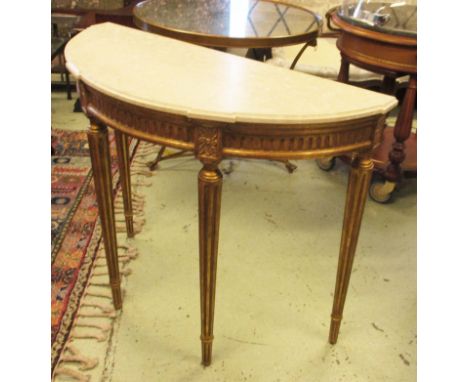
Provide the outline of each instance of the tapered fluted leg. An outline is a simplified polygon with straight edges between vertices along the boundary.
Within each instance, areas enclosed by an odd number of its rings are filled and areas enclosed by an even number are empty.
[[[109,147],[107,127],[92,121],[88,133],[88,137],[94,180],[101,224],[110,282],[115,309],[120,309],[122,305],[117,247],[113,201],[112,185],[111,162]]]
[[[329,335],[329,342],[334,345],[337,341],[340,326],[354,258],[362,218],[368,190],[372,174],[373,163],[369,156],[365,156],[354,160],[351,166],[349,177],[348,184],[341,242],[333,305],[330,330]]]
[[[115,129],[115,136],[120,176],[120,181],[122,189],[124,212],[127,234],[130,238],[134,236],[133,217],[130,171],[129,150],[128,136]]]
[[[201,333],[202,355],[202,364],[207,366],[211,363],[213,334],[217,259],[221,199],[222,179],[222,175],[216,165],[204,165],[198,176],[199,210],[199,237],[200,271],[201,318]]]

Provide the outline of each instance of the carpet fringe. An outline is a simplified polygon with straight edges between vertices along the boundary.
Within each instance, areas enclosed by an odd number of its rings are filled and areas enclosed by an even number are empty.
[[[55,376],[61,375],[70,377],[74,380],[80,382],[90,382],[90,376],[86,375],[82,371],[90,370],[97,366],[98,362],[98,358],[91,358],[83,356],[73,345],[69,344],[68,343],[61,358],[61,365],[57,368],[55,372]],[[66,362],[72,364],[78,364],[78,370],[72,369],[68,367],[61,366]]]
[[[116,313],[115,312],[103,313],[105,312],[101,313],[79,312],[81,313],[77,314],[77,317],[83,317],[102,318],[114,318],[116,317]]]
[[[80,308],[87,307],[97,308],[101,310],[101,312],[105,314],[109,314],[109,318],[111,315],[111,314],[115,314],[115,312],[112,306],[108,305],[104,305],[99,303],[93,302],[91,303],[85,302],[81,304],[80,303]]]
[[[81,322],[76,324],[76,327],[93,328],[99,329],[100,330],[104,333],[106,333],[110,331],[111,327],[110,323],[95,323]]]
[[[53,375],[52,379],[58,382],[60,376],[80,382],[90,382],[91,376],[84,373],[84,371],[94,369],[99,363],[98,358],[91,358],[81,354],[73,344],[74,340],[92,340],[100,342],[109,341],[113,329],[114,322],[119,313],[115,311],[112,302],[112,296],[108,280],[107,263],[102,242],[96,253],[94,263],[73,324],[69,337]],[[144,208],[145,203],[144,196],[133,190],[135,188],[152,186],[150,179],[154,174],[147,169],[147,156],[156,156],[160,147],[141,141],[132,162],[131,167],[133,219],[135,233],[140,233],[145,223]],[[131,274],[131,269],[127,267],[130,262],[138,257],[138,250],[129,243],[132,239],[118,245],[118,257],[122,281]],[[126,233],[124,210],[120,186],[114,201],[116,228],[117,233]],[[125,297],[125,291],[122,285],[122,293]],[[118,180],[114,179],[114,186]]]
[[[72,345],[68,345],[66,349],[66,352],[64,356],[65,360],[69,361],[70,362],[75,362],[79,364],[79,370],[84,371],[84,370],[88,370],[94,368],[97,364],[97,360],[93,358],[89,358],[84,356]]]
[[[70,377],[74,380],[80,382],[89,382],[90,380],[90,376],[84,374],[76,370],[75,370],[68,368],[62,367],[58,367],[56,370],[55,375],[61,375]]]
[[[94,333],[88,332],[80,333],[75,330],[70,333],[73,335],[73,339],[93,339],[99,341],[97,342],[102,342],[106,341],[108,333],[103,332],[98,330],[98,331]],[[62,359],[61,361],[66,361],[66,359],[64,360]]]
[[[85,292],[85,296],[101,298],[111,299],[113,297],[109,295],[97,292]],[[90,284],[90,286],[94,286],[97,284]]]
[[[127,276],[131,274],[132,270],[130,268],[126,268],[121,271],[121,275]],[[104,272],[94,272],[93,275],[96,276],[108,276],[108,272],[106,271]],[[127,255],[126,258],[130,259]],[[92,285],[91,283],[90,285]]]

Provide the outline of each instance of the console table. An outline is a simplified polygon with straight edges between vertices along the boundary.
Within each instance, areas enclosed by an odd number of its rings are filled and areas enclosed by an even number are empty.
[[[199,215],[199,238],[202,364],[211,364],[213,335],[218,237],[221,209],[222,174],[218,167],[223,158],[230,157],[269,159],[305,159],[346,154],[353,155],[348,187],[329,337],[329,343],[336,343],[338,335],[365,203],[373,166],[371,154],[381,139],[386,114],[398,104],[395,98],[312,76],[271,66],[236,56],[110,23],[105,23],[90,27],[72,39],[67,46],[65,52],[68,68],[78,80],[78,88],[83,109],[90,121],[88,136],[96,191],[114,306],[119,310],[122,306],[111,180],[110,160],[107,127],[115,129],[128,235],[133,235],[130,177],[127,145],[129,136],[162,145],[192,151],[202,165],[198,175]]]

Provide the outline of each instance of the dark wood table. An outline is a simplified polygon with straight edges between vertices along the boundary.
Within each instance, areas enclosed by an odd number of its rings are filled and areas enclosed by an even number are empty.
[[[122,304],[112,188],[108,127],[114,128],[124,202],[124,209],[128,237],[133,235],[132,201],[128,153],[128,138],[133,137],[156,144],[190,151],[202,163],[198,176],[198,198],[202,363],[209,366],[212,356],[218,239],[221,209],[222,174],[218,166],[225,157],[261,159],[309,159],[348,154],[353,156],[348,185],[329,336],[329,343],[336,343],[340,326],[369,185],[373,167],[372,152],[380,141],[387,113],[398,104],[395,98],[293,71],[289,71],[236,56],[108,23],[91,27],[74,37],[67,46],[65,52],[68,67],[76,78],[83,109],[90,121],[88,137],[101,224],[114,306],[120,310]],[[262,85],[269,80],[269,92],[263,93]],[[186,58],[190,58],[190,74],[187,75]],[[136,64],[139,70],[128,70]]]
[[[416,100],[417,78],[417,21],[416,16],[417,10],[416,6],[404,5],[389,7],[381,12],[370,22],[363,21],[353,16],[354,5],[350,5],[349,9],[339,8],[332,14],[332,20],[341,30],[337,43],[342,59],[338,80],[342,82],[348,82],[350,63],[371,71],[384,74],[386,91],[391,95],[395,90],[395,78],[409,75],[409,82],[394,128],[388,127],[384,134],[384,142],[374,153],[374,161],[376,169],[384,177],[384,182],[374,182],[370,189],[370,196],[376,201],[384,203],[390,200],[396,187],[401,180],[403,172],[417,172],[417,135],[412,130],[413,114]],[[371,12],[383,7],[386,3],[370,3],[366,8]]]

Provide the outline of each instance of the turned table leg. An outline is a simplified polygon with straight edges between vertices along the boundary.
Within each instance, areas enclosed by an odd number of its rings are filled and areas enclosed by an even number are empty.
[[[111,288],[115,310],[122,308],[122,301],[120,285],[120,277],[118,259],[113,201],[111,163],[107,127],[104,125],[92,120],[87,134],[88,138],[94,180],[103,238]]]
[[[202,364],[206,366],[211,364],[213,333],[215,298],[216,276],[218,245],[222,181],[222,175],[216,165],[209,165],[205,164],[198,175],[199,213],[199,240],[200,262],[200,284],[201,306],[201,333],[202,357]]]
[[[417,78],[417,74],[411,74],[408,86],[396,123],[394,130],[394,135],[395,141],[392,146],[392,149],[389,154],[389,158],[390,162],[384,174],[386,180],[393,183],[399,182],[401,178],[401,164],[404,160],[406,156],[405,151],[405,141],[409,138],[411,133],[414,107],[416,98]]]
[[[333,307],[331,317],[331,323],[329,335],[329,342],[334,345],[337,341],[340,326],[354,258],[362,218],[368,190],[372,174],[373,164],[369,154],[355,159],[352,163],[349,176],[344,217],[340,250],[336,280]]]
[[[115,136],[120,177],[120,181],[122,189],[124,212],[127,235],[130,238],[134,236],[133,217],[130,170],[129,151],[129,143],[127,135],[115,129]]]

